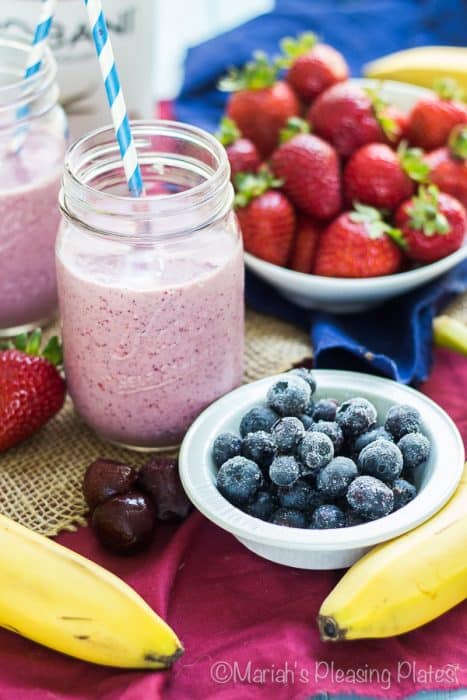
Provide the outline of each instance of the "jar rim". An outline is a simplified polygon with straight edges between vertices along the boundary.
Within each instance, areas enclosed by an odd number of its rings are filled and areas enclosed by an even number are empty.
[[[64,173],[60,202],[63,214],[72,221],[85,224],[85,228],[101,235],[127,238],[131,235],[136,241],[135,234],[141,234],[141,240],[147,240],[149,228],[153,237],[155,232],[149,225],[159,218],[165,219],[166,236],[187,233],[186,225],[179,229],[176,220],[182,210],[185,216],[211,205],[210,216],[196,216],[190,230],[197,230],[222,217],[231,206],[233,195],[230,180],[230,167],[225,149],[215,137],[198,127],[172,120],[153,119],[130,121],[136,149],[140,155],[150,138],[159,136],[183,140],[204,149],[213,159],[214,167],[205,169],[205,176],[202,181],[179,192],[164,194],[158,193],[135,197],[128,192],[123,195],[100,189],[89,182],[90,176],[80,170],[95,156],[104,154],[111,158],[115,169],[121,170],[121,160],[113,127],[109,125],[98,128],[75,141],[68,149],[65,156]],[[123,232],[118,224],[121,219],[131,220],[134,225],[131,231]],[[99,224],[93,225],[92,220],[96,216],[102,219]],[[164,232],[157,231],[157,238],[164,237]],[[178,161],[183,164],[183,154]]]
[[[25,78],[23,73],[25,72],[31,46],[28,42],[13,38],[0,34],[0,50],[7,49],[17,53],[22,60],[17,62],[18,73],[17,78],[0,85],[0,113],[12,110],[16,112],[45,92],[55,83],[57,75],[57,64],[49,46],[45,45],[40,68],[35,74]]]

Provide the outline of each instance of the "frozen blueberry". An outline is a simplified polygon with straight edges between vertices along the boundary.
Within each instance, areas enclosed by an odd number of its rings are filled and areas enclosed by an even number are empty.
[[[334,448],[334,452],[337,453],[342,449],[344,442],[344,436],[342,431],[339,425],[334,421],[326,421],[320,420],[312,425],[310,429],[311,431],[324,433],[330,438],[333,444]]]
[[[350,458],[339,456],[334,459],[318,473],[316,481],[317,489],[323,494],[331,499],[340,497],[345,495],[350,484],[358,475],[358,470],[356,465]]]
[[[303,475],[313,474],[328,464],[334,456],[334,448],[331,439],[323,433],[311,431],[306,432],[300,445],[298,451],[301,460],[303,464]]]
[[[404,435],[397,444],[403,456],[404,469],[412,472],[420,465],[428,459],[430,452],[431,444],[427,437],[421,433],[415,432]]]
[[[415,486],[407,481],[403,479],[396,479],[392,485],[392,489],[394,497],[394,510],[397,510],[404,506],[412,500],[414,499],[417,494]]]
[[[394,496],[392,490],[380,480],[373,477],[364,475],[366,476],[360,476],[353,480],[348,489],[346,497],[348,503],[354,512],[369,520],[374,520],[385,516],[392,512],[394,504]]]
[[[315,508],[322,503],[322,499],[320,495],[311,485],[302,479],[298,479],[294,484],[288,487],[279,487],[278,492],[279,503],[282,507],[291,508],[301,511],[308,511]]]
[[[384,427],[380,426],[381,427],[374,428],[358,436],[355,440],[353,448],[357,456],[367,445],[374,441],[378,439],[383,439],[388,441],[393,442],[393,437]]]
[[[269,469],[269,475],[272,482],[278,486],[290,486],[299,478],[301,469],[299,463],[293,456],[279,456],[274,459]]]
[[[290,374],[281,379],[271,386],[267,393],[267,402],[268,406],[282,416],[299,416],[304,412],[310,400],[311,392],[310,385],[301,377]]]
[[[267,521],[269,520],[272,514],[278,507],[278,501],[274,494],[270,491],[259,491],[252,503],[244,506],[244,511],[251,516]]]
[[[309,384],[311,391],[311,396],[316,390],[316,382],[313,376],[312,371],[304,367],[301,367],[290,370],[290,374],[296,375],[305,381]]]
[[[212,455],[215,465],[219,468],[223,463],[236,456],[240,455],[242,446],[242,441],[240,437],[232,433],[221,433],[216,438],[213,445]]]
[[[392,481],[400,476],[403,466],[403,460],[401,451],[395,444],[384,439],[378,439],[372,442],[361,451],[358,458],[358,465],[362,472],[369,474],[385,481]]]
[[[338,506],[326,504],[320,506],[313,512],[310,529],[332,529],[345,527],[345,516],[343,511]]]
[[[252,501],[263,483],[263,477],[260,468],[252,461],[240,456],[236,456],[224,463],[220,468],[217,475],[217,486],[221,494],[230,502],[235,505],[242,505]]]
[[[376,423],[377,417],[377,412],[373,404],[366,399],[361,397],[357,397],[345,401],[338,409],[336,415],[336,420],[343,432],[345,436],[354,437],[369,430]]]
[[[279,451],[283,453],[293,453],[302,439],[305,432],[304,424],[296,417],[283,417],[272,427],[272,434],[276,442]]]
[[[320,400],[315,404],[312,416],[314,421],[324,420],[325,421],[335,421],[336,417],[336,414],[339,403],[336,399],[330,398]]]
[[[310,429],[314,422],[310,415],[309,415],[305,413],[305,414],[300,415],[299,418],[301,421],[305,429],[306,430]]]
[[[243,438],[249,433],[262,431],[269,432],[274,424],[280,417],[274,411],[267,407],[262,406],[258,406],[249,410],[243,417],[240,424],[240,434]]]
[[[366,523],[364,518],[350,509],[345,511],[345,527],[351,527]]]
[[[388,432],[392,434],[396,441],[400,440],[401,437],[409,433],[420,432],[421,416],[417,409],[410,406],[400,404],[396,404],[389,409],[384,426]]]
[[[273,514],[270,519],[271,523],[287,527],[304,528],[306,527],[306,520],[304,514],[297,510],[290,508],[278,508]]]
[[[264,431],[257,431],[259,432],[248,433],[242,441],[242,455],[248,459],[251,460],[263,468],[269,467],[275,457],[276,451],[276,444],[274,439],[271,434]]]

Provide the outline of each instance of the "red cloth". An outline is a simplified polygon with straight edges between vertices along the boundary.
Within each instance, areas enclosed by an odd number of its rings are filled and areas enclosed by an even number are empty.
[[[309,572],[275,565],[252,554],[227,533],[219,529],[198,514],[193,514],[180,528],[162,526],[150,551],[132,558],[118,558],[101,550],[88,528],[59,536],[60,542],[100,563],[126,580],[172,625],[185,644],[186,653],[169,672],[128,672],[102,668],[74,660],[41,647],[4,630],[0,630],[0,700],[160,700],[247,700],[265,697],[275,700],[302,700],[319,691],[398,697],[404,697],[416,691],[467,686],[467,603],[463,604],[421,629],[398,638],[333,644],[321,644],[314,620],[321,602],[340,576],[340,572]],[[464,410],[467,391],[467,364],[465,359],[445,351],[437,351],[434,373],[423,389],[448,411],[467,439],[467,418]],[[364,683],[342,678],[342,674],[358,670],[372,676],[372,682]],[[222,682],[232,671],[236,681]],[[398,678],[398,663],[403,663],[399,673],[409,678]],[[438,680],[428,677],[431,666],[432,676],[438,671]]]

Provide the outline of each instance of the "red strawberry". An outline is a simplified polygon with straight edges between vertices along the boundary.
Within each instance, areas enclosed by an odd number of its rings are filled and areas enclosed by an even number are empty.
[[[446,145],[451,129],[458,124],[467,123],[467,105],[457,100],[459,93],[454,81],[446,79],[434,86],[439,94],[420,99],[410,112],[407,133],[407,137],[410,143],[426,150],[432,150]]]
[[[335,150],[327,143],[320,138],[308,133],[299,133],[281,145],[273,154],[271,160],[271,166],[275,175],[283,181],[283,189],[294,204],[304,212],[319,219],[328,219],[333,217],[340,211],[342,203],[340,169],[339,159]]]
[[[347,64],[342,54],[329,45],[318,43],[316,36],[312,33],[304,33],[297,40],[290,38],[285,38],[280,44],[285,57],[281,63],[289,69],[287,75],[287,80],[301,99],[308,104],[327,88],[336,83],[347,80],[349,71]]]
[[[466,211],[460,202],[450,195],[440,192],[434,184],[427,187],[421,187],[418,194],[400,205],[396,213],[395,221],[401,231],[407,256],[413,260],[430,263],[445,257],[460,248],[464,239],[467,220]]]
[[[55,365],[61,364],[61,349],[56,338],[51,340],[41,355],[40,353],[41,333],[38,329],[28,337],[24,335],[20,336],[4,350],[0,351],[0,452],[9,449],[30,436],[44,426],[61,408],[64,402],[66,391],[66,386]]]
[[[300,112],[299,101],[292,89],[286,82],[277,80],[278,67],[273,65],[261,54],[256,54],[255,60],[247,64],[242,72],[234,71],[220,83],[221,90],[234,91],[230,98],[227,107],[227,115],[235,122],[245,138],[251,139],[258,149],[263,157],[268,157],[277,145],[280,131],[289,117],[296,115]]]
[[[410,149],[400,148],[397,153],[385,144],[373,143],[362,147],[353,153],[346,166],[344,173],[344,190],[347,203],[351,204],[356,201],[378,208],[393,210],[405,199],[411,196],[415,190],[414,180],[421,181],[425,180],[429,171],[428,166],[422,161],[422,152],[417,149]]]
[[[221,121],[219,131],[215,134],[226,150],[231,169],[231,178],[233,179],[238,172],[256,172],[260,166],[261,162],[257,148],[251,140],[242,137],[240,131],[232,120],[225,116]]]
[[[430,169],[429,179],[443,191],[455,197],[467,208],[467,125],[457,125],[452,131],[449,140],[449,147],[437,149],[426,155],[425,160]]]
[[[296,233],[289,264],[290,268],[296,271],[306,273],[311,273],[313,267],[317,249],[322,230],[322,224],[308,217],[301,215],[298,220]]]
[[[279,185],[280,181],[275,180],[267,170],[261,170],[258,175],[240,174],[235,178],[237,193],[235,201],[237,214],[243,236],[245,249],[252,254],[266,261],[283,266],[287,263],[293,241],[295,228],[295,214],[292,205],[284,194],[272,188]]]
[[[334,85],[323,92],[312,105],[308,113],[308,119],[317,134],[334,145],[339,154],[347,158],[354,150],[367,143],[385,141],[385,135],[377,119],[372,99],[368,93],[357,85],[347,82]]]
[[[374,209],[361,205],[356,205],[355,210],[350,212],[345,212],[332,222],[322,234],[314,268],[314,273],[318,275],[345,278],[366,278],[392,274],[398,271],[402,264],[402,253],[398,246],[393,242],[388,234],[398,238],[398,233],[382,220],[381,213]]]

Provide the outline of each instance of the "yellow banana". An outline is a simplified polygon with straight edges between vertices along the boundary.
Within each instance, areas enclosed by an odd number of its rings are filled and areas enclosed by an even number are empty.
[[[23,636],[61,652],[89,662],[115,667],[158,669],[167,667],[182,654],[183,649],[175,634],[165,622],[157,616],[138,594],[119,578],[87,559],[48,539],[29,530],[0,514],[0,550],[2,554],[0,568],[0,625]]]
[[[467,356],[467,325],[455,319],[445,315],[434,318],[433,326],[434,336],[434,342],[439,346],[449,348]]]
[[[467,597],[467,464],[462,480],[456,493],[441,511],[411,532],[373,549],[349,569],[323,603],[319,611],[318,622],[322,640],[333,641],[348,639],[386,637],[408,632],[434,619],[461,602]]]
[[[379,79],[390,79],[419,85],[432,88],[434,81],[440,78],[449,77],[455,78],[460,87],[467,91],[467,47],[426,46],[405,50],[390,54],[367,64],[364,68],[364,74],[369,77]]]

